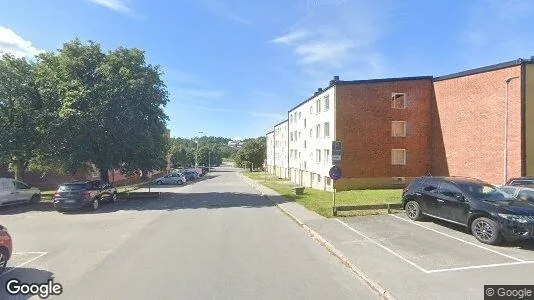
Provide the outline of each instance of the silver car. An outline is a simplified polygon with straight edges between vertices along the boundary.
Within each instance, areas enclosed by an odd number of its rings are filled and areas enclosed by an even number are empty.
[[[39,189],[34,187],[30,187],[26,184],[20,181],[10,178],[0,178],[0,206],[21,203],[32,203],[39,202],[41,198],[41,193]]]
[[[182,173],[172,173],[161,177],[160,177],[154,180],[155,183],[159,185],[166,184],[176,184],[180,185],[186,182],[186,180]]]

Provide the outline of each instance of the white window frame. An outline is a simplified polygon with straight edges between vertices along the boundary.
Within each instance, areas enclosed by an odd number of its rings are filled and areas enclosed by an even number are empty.
[[[391,164],[394,165],[406,165],[406,149],[392,149],[391,152]],[[403,155],[403,161],[401,162],[395,162],[394,159],[394,153],[398,151],[402,151]]]
[[[324,134],[323,132],[325,138],[326,137],[330,137],[330,125],[329,127],[330,123],[328,122],[324,122],[323,128]],[[328,131],[327,133],[327,129],[328,127]]]
[[[324,154],[324,164],[327,165],[330,160],[330,151],[329,149],[325,149],[323,150]]]
[[[330,107],[329,95],[325,95],[324,98],[324,111],[328,111]]]
[[[321,151],[320,149],[316,149],[316,163],[319,164],[321,163]]]
[[[316,127],[316,139],[319,139],[320,138],[321,128],[321,124],[317,124]]]
[[[316,114],[320,114],[321,112],[321,99],[316,99]]]
[[[406,137],[407,135],[407,122],[405,121],[392,121],[391,124],[391,136],[394,137]],[[403,134],[399,135],[395,135],[394,126],[396,124],[403,124]]]
[[[405,93],[392,93],[391,100],[391,108],[394,109],[404,109],[408,106],[406,105],[407,99],[407,94]],[[404,95],[404,100],[403,107],[396,107],[396,105],[395,104],[397,99],[395,97],[399,95]]]

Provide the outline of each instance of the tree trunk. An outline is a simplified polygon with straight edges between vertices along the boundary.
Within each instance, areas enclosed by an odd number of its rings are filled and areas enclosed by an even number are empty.
[[[100,174],[100,179],[105,182],[109,182],[109,170],[106,168],[102,168],[99,170]]]
[[[24,177],[25,169],[25,163],[20,160],[16,160],[18,161],[13,162],[14,168],[13,167],[14,173],[14,178],[17,180],[23,181]]]

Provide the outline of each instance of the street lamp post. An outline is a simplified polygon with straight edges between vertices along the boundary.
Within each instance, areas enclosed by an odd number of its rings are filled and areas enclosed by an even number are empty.
[[[516,76],[514,77],[510,77],[505,80],[506,85],[505,102],[504,123],[504,161],[503,170],[504,184],[506,184],[508,176],[508,113],[509,91],[509,83],[514,79],[520,78],[518,77],[520,76]]]
[[[198,169],[198,158],[199,146],[199,142],[198,137],[196,141],[195,141],[197,145],[196,150],[195,165],[195,169]],[[201,131],[197,132],[200,134],[203,134],[203,132]]]

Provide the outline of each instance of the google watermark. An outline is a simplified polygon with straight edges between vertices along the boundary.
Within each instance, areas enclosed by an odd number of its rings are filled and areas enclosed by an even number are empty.
[[[484,299],[507,299],[534,300],[534,285],[484,285]]]
[[[41,283],[26,283],[22,282],[18,279],[13,278],[8,280],[5,286],[7,293],[13,296],[17,296],[21,295],[26,296],[37,296],[42,299],[46,299],[52,296],[57,296],[63,294],[63,289],[62,285],[53,281],[53,279],[49,279],[47,282]]]

